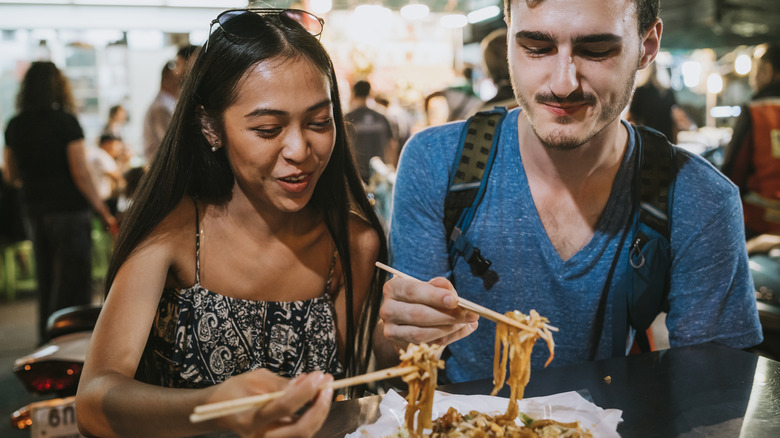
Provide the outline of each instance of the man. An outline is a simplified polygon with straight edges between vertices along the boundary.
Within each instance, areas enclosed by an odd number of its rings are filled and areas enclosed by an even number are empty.
[[[149,107],[145,116],[143,128],[144,154],[147,163],[151,163],[160,145],[170,123],[179,93],[179,85],[180,81],[177,69],[177,65],[175,61],[169,61],[164,66],[161,73],[161,78],[160,89],[154,100]]]
[[[162,69],[160,90],[145,114],[143,129],[144,157],[149,164],[160,145],[170,123],[180,91],[181,86],[188,73],[201,46],[187,45],[178,50],[175,60],[167,62]]]
[[[507,29],[501,28],[493,31],[482,39],[480,43],[482,54],[483,67],[492,81],[496,88],[496,95],[487,101],[480,110],[489,110],[496,106],[504,106],[508,108],[514,108],[518,105],[513,92],[509,70],[507,62]]]
[[[754,83],[755,94],[750,102],[744,106],[735,126],[734,134],[725,154],[722,170],[739,188],[742,195],[746,231],[749,237],[765,233],[780,234],[780,45],[774,44],[769,46],[759,61]]]
[[[445,375],[452,382],[491,377],[495,324],[456,307],[458,295],[501,313],[516,309],[526,314],[534,309],[556,326],[554,367],[610,356],[612,345],[612,307],[608,304],[602,323],[595,323],[600,300],[623,286],[629,275],[627,265],[635,152],[635,130],[618,118],[630,99],[637,69],[647,68],[658,52],[662,30],[657,0],[511,0],[506,15],[509,23],[509,56],[514,92],[522,110],[510,110],[501,128],[498,149],[484,197],[468,232],[469,239],[491,261],[496,283],[486,286],[461,257],[450,268],[442,219],[449,175],[460,139],[462,124],[450,124],[420,132],[405,146],[397,176],[390,236],[394,267],[428,283],[396,277],[385,284],[381,315],[383,335],[397,350],[410,341],[447,344]],[[746,255],[739,199],[735,186],[702,159],[678,149],[674,202],[671,211],[671,260],[668,324],[671,347],[711,341],[739,348],[755,345],[762,340]],[[541,368],[549,353],[541,343],[533,352],[532,367]],[[380,350],[379,360],[392,358],[392,349]]]
[[[426,96],[424,100],[423,105],[429,125],[437,124],[445,121],[438,117],[436,106],[438,102],[443,103],[447,111],[446,122],[464,120],[476,113],[484,103],[474,91],[473,76],[473,68],[466,66],[462,71],[460,76],[456,78],[453,84],[441,90],[436,91]]]
[[[391,161],[396,147],[390,122],[383,114],[368,107],[368,100],[371,89],[370,82],[361,79],[353,85],[351,103],[352,110],[344,116],[349,123],[348,129],[350,140],[356,155],[360,174],[364,183],[368,183],[371,174],[370,159],[376,156],[386,162]]]

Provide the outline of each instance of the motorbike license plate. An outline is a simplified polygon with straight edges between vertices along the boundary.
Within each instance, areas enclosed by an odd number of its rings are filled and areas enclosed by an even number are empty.
[[[75,397],[69,397],[44,401],[33,404],[32,409],[32,415],[31,438],[80,438],[84,436],[79,433],[76,421],[75,404]]]

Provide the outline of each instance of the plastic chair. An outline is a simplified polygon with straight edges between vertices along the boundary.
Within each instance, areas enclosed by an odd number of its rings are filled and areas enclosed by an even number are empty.
[[[28,240],[12,243],[5,243],[0,245],[0,276],[3,295],[6,301],[10,302],[14,300],[18,290],[35,290],[37,286],[35,278],[35,271],[32,242]],[[17,262],[17,257],[24,257],[26,261],[26,266],[20,266]]]

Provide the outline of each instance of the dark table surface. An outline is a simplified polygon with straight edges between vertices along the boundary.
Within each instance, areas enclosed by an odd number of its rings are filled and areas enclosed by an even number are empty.
[[[780,362],[715,344],[705,344],[618,358],[614,358],[564,367],[534,370],[525,392],[526,398],[573,391],[589,394],[593,402],[601,408],[621,409],[623,422],[617,428],[622,437],[780,437]],[[381,396],[372,396],[334,403],[329,417],[317,437],[341,437],[357,429],[359,425],[376,421]],[[491,379],[441,386],[437,390],[459,394],[489,394],[492,389]],[[498,396],[509,397],[506,386]]]

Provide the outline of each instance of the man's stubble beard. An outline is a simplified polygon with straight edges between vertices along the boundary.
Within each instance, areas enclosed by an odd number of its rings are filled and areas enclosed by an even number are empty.
[[[576,149],[588,142],[619,116],[631,100],[635,87],[636,72],[626,80],[619,98],[616,104],[609,107],[602,107],[603,111],[599,114],[597,127],[580,138],[570,134],[564,127],[557,128],[544,137],[539,132],[534,122],[530,102],[518,91],[519,87],[516,82],[514,74],[510,74],[513,91],[516,99],[535,134],[545,148],[552,150],[568,151]],[[546,95],[536,94],[533,100],[538,103],[554,100],[566,102],[567,98],[552,98],[550,94]],[[567,117],[558,117],[558,123],[565,125],[573,122]],[[580,98],[596,103],[595,96],[587,94]]]

